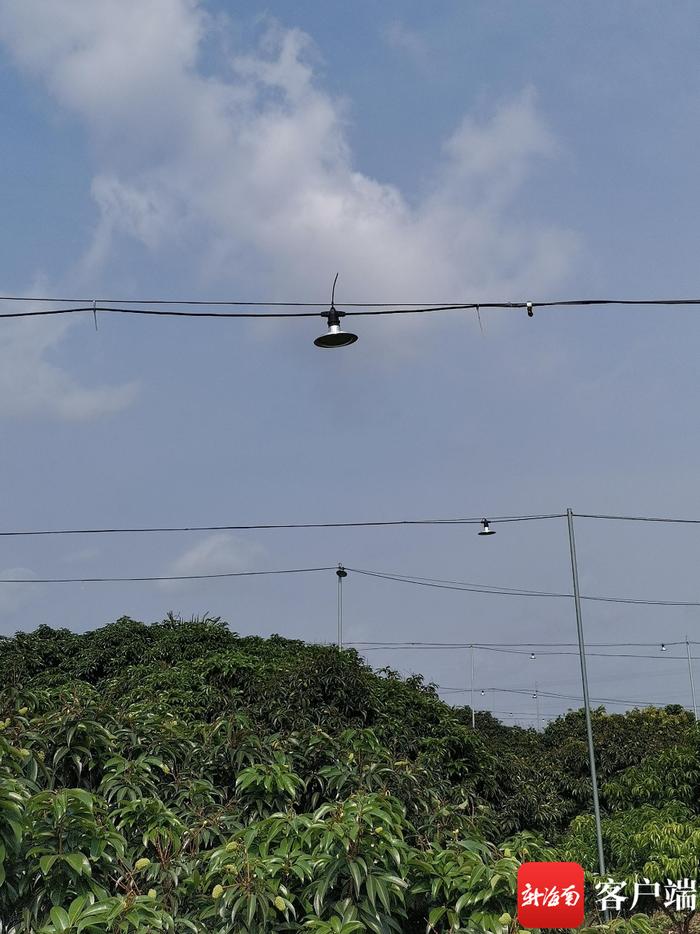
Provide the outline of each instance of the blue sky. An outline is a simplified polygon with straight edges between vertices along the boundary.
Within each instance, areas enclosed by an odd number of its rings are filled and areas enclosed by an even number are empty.
[[[0,290],[5,294],[325,301],[337,270],[339,301],[452,301],[696,296],[700,74],[695,48],[700,16],[696,4],[519,2],[220,4],[190,0],[7,0],[0,8],[0,204]],[[639,309],[483,313],[483,336],[472,313],[356,322],[361,341],[345,352],[323,353],[312,346],[322,320],[263,323],[112,318],[43,319],[5,323],[0,331],[0,470],[3,528],[267,523],[578,511],[698,516],[697,312]],[[0,540],[0,577],[172,574],[335,564],[520,587],[566,590],[570,586],[564,523],[501,526],[497,537],[481,540],[470,527],[90,538]],[[331,640],[335,632],[335,575],[328,574],[181,585],[5,585],[0,588],[0,632],[43,624],[86,629],[125,614],[150,620],[172,611],[219,613],[238,631]],[[345,638],[358,640],[573,641],[576,633],[570,604],[438,591],[350,575],[345,585]],[[694,600],[699,533],[676,527],[621,526],[579,521],[582,587],[589,593]],[[651,649],[647,661],[590,658],[593,696],[689,703],[687,667]],[[586,604],[586,631],[590,642],[698,640],[697,610]],[[483,652],[477,658],[477,686],[577,693],[576,660]],[[469,684],[467,652],[378,651],[367,657],[455,688]],[[499,693],[495,708],[532,717],[533,698]],[[553,698],[541,701],[545,716],[569,706]]]

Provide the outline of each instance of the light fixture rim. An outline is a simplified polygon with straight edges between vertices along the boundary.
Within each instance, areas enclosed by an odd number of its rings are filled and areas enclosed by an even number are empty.
[[[331,349],[339,347],[348,346],[354,343],[358,340],[358,335],[345,331],[341,329],[333,330],[329,328],[328,332],[317,337],[314,341],[315,346],[325,349]]]

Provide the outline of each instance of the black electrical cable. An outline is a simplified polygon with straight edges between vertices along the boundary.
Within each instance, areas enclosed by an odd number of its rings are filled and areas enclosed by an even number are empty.
[[[237,307],[284,307],[329,308],[329,302],[262,301],[182,299],[141,299],[137,300],[127,299],[59,298],[24,296],[0,296],[0,301],[13,302],[67,304],[76,305],[89,304],[91,311],[94,304],[99,307],[108,306],[155,305],[180,305],[214,307],[218,306]],[[477,307],[526,307],[527,303],[516,305],[509,303],[492,303],[481,306],[477,303],[455,303],[437,302],[433,303],[423,302],[417,303],[395,302],[335,302],[336,309],[348,308],[387,308],[429,310],[473,309]]]
[[[649,654],[633,653],[599,652],[593,652],[585,651],[586,657],[621,658],[634,658],[669,659],[687,661],[686,656],[677,656],[666,653]],[[518,649],[503,648],[475,645],[475,648],[480,648],[485,651],[508,654],[529,655],[529,652]],[[558,651],[540,650],[538,654],[541,656],[572,656],[579,657],[579,651]]]
[[[498,693],[507,693],[519,695],[526,695],[543,697],[555,699],[568,699],[582,702],[582,698],[578,695],[569,695],[563,693],[529,689],[507,689],[492,687],[475,687],[473,691],[492,691]],[[647,706],[659,706],[657,702],[599,697],[590,697],[591,702],[626,705]],[[471,687],[463,688],[456,688],[437,685],[438,690],[448,693],[471,693]]]
[[[160,533],[302,529],[390,527],[432,525],[480,525],[484,519],[475,517],[442,518],[341,522],[249,524],[245,525],[213,525],[158,527],[112,527],[28,530],[0,530],[0,537],[67,535]],[[575,518],[697,525],[700,519],[611,515],[601,514],[574,513]],[[565,518],[565,512],[514,516],[496,516],[489,519],[490,524],[500,524]],[[412,582],[422,582],[449,585],[466,583],[446,580],[396,574],[383,574],[358,570],[355,573],[372,573],[392,579],[408,579]],[[530,595],[560,597],[572,596],[566,593],[547,593],[521,588],[489,587],[489,585],[474,585],[480,588],[512,592],[517,595]],[[36,314],[54,314],[53,310]],[[84,308],[79,311],[92,311],[92,308]]]
[[[564,592],[554,592],[509,588],[500,588],[490,585],[477,585],[456,581],[438,581],[438,579],[414,578],[408,576],[353,568],[346,565],[348,571],[366,576],[403,583],[448,590],[510,596],[514,596],[573,599],[573,594]],[[582,600],[607,603],[658,606],[691,607],[700,606],[700,601],[649,600],[637,598],[596,596],[590,595],[581,595]]]
[[[233,531],[338,528],[353,528],[432,525],[480,525],[482,518],[466,517],[460,518],[340,522],[230,525],[166,527],[120,527],[26,530],[14,530],[0,531],[0,537],[68,535],[161,533]],[[506,516],[490,519],[492,523],[508,523],[563,518],[565,514],[547,514],[543,515]]]
[[[302,568],[276,570],[244,571],[203,574],[160,576],[109,577],[75,578],[0,578],[0,585],[7,584],[90,583],[129,582],[182,581],[188,580],[215,579],[257,576],[285,575],[336,570],[333,566],[324,567]]]
[[[516,648],[521,647],[536,648],[541,646],[550,647],[574,647],[578,644],[574,642],[519,642],[509,643],[505,642],[493,643],[439,642],[411,641],[394,642],[384,640],[380,641],[362,641],[348,642],[344,644],[359,646],[373,646],[390,647],[401,646],[463,648],[482,648],[501,647]],[[588,647],[649,647],[685,645],[687,640],[682,640],[675,642],[609,642],[599,643],[587,642]],[[700,642],[689,640],[689,644],[700,644]]]
[[[148,316],[199,318],[279,318],[318,317],[318,312],[221,312],[205,311],[199,312],[155,309],[115,307],[95,305],[93,306],[30,311],[26,312],[9,312],[0,314],[0,318],[21,318],[54,315],[61,315],[88,312],[93,312]]]
[[[285,307],[328,307],[328,302],[311,303],[307,302],[279,302],[219,300],[165,299],[142,299],[136,300],[126,299],[60,298],[29,296],[0,296],[0,301],[13,302],[36,303],[70,304],[75,305],[89,304],[92,311],[93,304],[116,305],[120,306],[131,305],[179,305],[202,306]],[[369,307],[363,304],[362,307]]]
[[[683,524],[696,525],[700,524],[700,519],[687,518],[641,516],[612,515],[602,514],[595,514],[575,513],[574,517],[602,520],[607,520],[631,522],[643,522],[673,524]]]
[[[440,589],[453,589],[509,595],[514,595],[564,597],[572,597],[570,593],[548,592],[544,591],[468,582],[422,577],[391,572],[385,572],[348,568],[356,573],[378,578],[403,582],[436,586]]]
[[[10,312],[0,314],[1,318],[17,318],[43,316],[57,315],[77,313],[88,312],[92,312],[95,310],[92,305],[88,307],[78,307],[44,310],[28,312]]]
[[[415,314],[465,310],[490,309],[527,309],[529,313],[535,308],[606,306],[695,306],[700,304],[700,299],[577,299],[573,300],[499,302],[478,302],[395,306],[403,303],[339,303],[336,307],[342,314],[353,316]],[[9,318],[30,317],[45,314],[69,314],[84,311],[143,315],[226,318],[255,318],[314,317],[325,312],[212,312],[186,311],[125,307],[131,305],[161,304],[165,305],[234,306],[257,307],[303,307],[310,308],[329,307],[324,303],[288,302],[264,302],[175,300],[155,299],[150,301],[144,300],[121,301],[118,308],[113,304],[99,304],[93,299],[89,307],[83,308],[53,309],[49,311],[14,312],[0,315]],[[0,296],[0,301],[15,302],[72,303],[76,300],[25,296]],[[342,312],[343,308],[358,309]]]
[[[654,659],[687,661],[686,656],[680,656],[670,655],[666,653],[657,655],[625,653],[592,652],[586,651],[586,657],[615,658]],[[473,647],[481,650],[506,654],[529,655],[529,652],[513,649],[499,648],[475,645]],[[388,644],[386,645],[361,648],[362,652],[378,651],[391,649],[406,650],[412,647]],[[541,651],[537,654],[542,657],[559,656],[568,656],[579,657],[579,653],[574,651]],[[422,648],[433,651],[444,646],[423,646]],[[451,646],[450,648],[471,648],[471,646]],[[355,643],[347,642],[344,644],[356,646]]]

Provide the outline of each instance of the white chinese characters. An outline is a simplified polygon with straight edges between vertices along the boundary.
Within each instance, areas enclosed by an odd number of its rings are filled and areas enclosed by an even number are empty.
[[[532,906],[539,907],[555,907],[563,903],[569,907],[575,906],[580,901],[580,894],[573,885],[560,888],[555,885],[549,888],[545,887],[541,889],[537,887],[533,888],[529,882],[523,888],[521,899],[522,907]]]
[[[659,903],[662,899],[664,907],[676,911],[696,911],[697,881],[686,878],[675,881],[668,879],[663,887],[663,896],[661,883],[651,881],[646,877],[639,881],[635,881],[631,894],[622,894],[627,885],[626,881],[616,882],[611,878],[596,884],[597,895],[596,901],[601,911],[614,911],[619,913],[629,903],[629,910],[635,909],[642,897],[652,897]]]

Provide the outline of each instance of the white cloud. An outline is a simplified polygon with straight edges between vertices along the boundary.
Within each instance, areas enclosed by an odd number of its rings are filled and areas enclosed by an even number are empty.
[[[347,142],[345,105],[319,88],[311,63],[312,40],[299,30],[272,27],[259,47],[231,60],[231,73],[212,77],[197,67],[200,48],[216,31],[195,0],[8,0],[0,7],[0,37],[23,68],[43,80],[57,102],[83,118],[95,141],[99,170],[92,189],[102,217],[88,261],[96,265],[114,246],[112,234],[126,232],[154,251],[178,241],[196,243],[190,260],[221,282],[241,282],[244,259],[254,256],[268,294],[309,296],[321,298],[334,271],[341,269],[342,299],[392,300],[395,296],[421,301],[440,296],[513,298],[546,291],[562,280],[576,251],[572,233],[543,223],[514,223],[508,208],[533,163],[556,154],[556,147],[538,112],[533,91],[524,91],[482,123],[467,118],[446,144],[437,162],[432,190],[414,203],[394,186],[357,171]]]
[[[257,560],[265,553],[261,545],[236,537],[229,533],[223,532],[209,535],[190,547],[171,563],[167,572],[168,576],[180,576],[224,573],[250,570]],[[188,582],[167,581],[160,584],[166,590],[179,589]]]
[[[137,394],[137,384],[130,383],[119,386],[89,387],[80,385],[72,375],[51,361],[49,356],[64,338],[72,322],[67,318],[39,317],[5,321],[0,328],[0,417],[15,417],[45,415],[71,420],[83,420],[118,411],[131,403]],[[12,305],[18,310],[31,310],[31,305]]]

